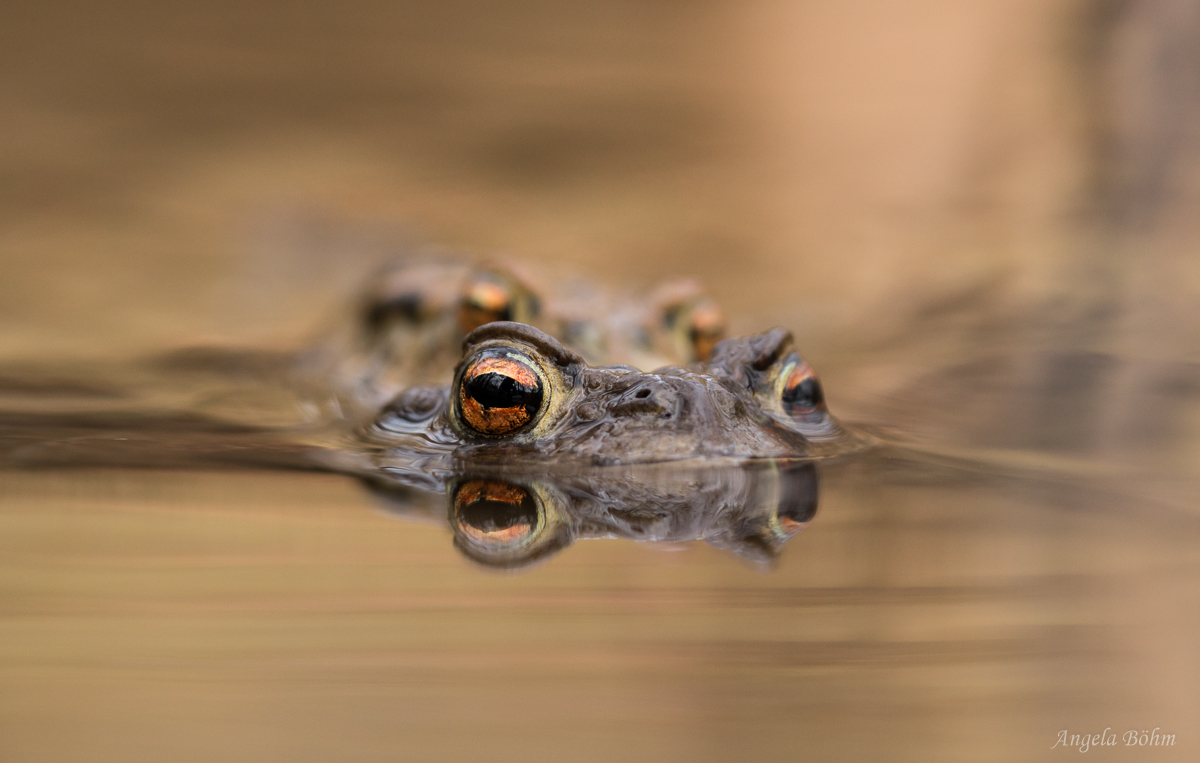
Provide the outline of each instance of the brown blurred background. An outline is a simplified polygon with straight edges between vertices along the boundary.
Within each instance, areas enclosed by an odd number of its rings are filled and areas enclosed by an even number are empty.
[[[565,265],[613,281],[643,282],[682,272],[704,276],[746,330],[782,321],[823,351],[930,329],[925,320],[1002,313],[1085,323],[1105,341],[1196,346],[1197,267],[1193,259],[1199,10],[1191,0],[1089,0],[686,3],[516,3],[500,6],[457,0],[445,3],[244,4],[9,3],[0,35],[0,301],[3,354],[90,353],[168,345],[199,336],[270,338],[302,332],[350,290],[392,225],[433,241]]]

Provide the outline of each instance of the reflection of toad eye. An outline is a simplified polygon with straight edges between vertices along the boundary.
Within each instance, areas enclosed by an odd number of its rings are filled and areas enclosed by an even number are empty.
[[[495,436],[511,434],[532,421],[540,410],[544,394],[542,381],[537,373],[528,363],[500,353],[481,356],[468,366],[459,383],[458,398],[459,410],[465,423],[480,434]]]
[[[780,494],[776,512],[776,519],[780,535],[786,538],[790,538],[806,527],[816,514],[818,498],[817,491],[817,480],[814,468],[810,463],[782,471],[779,476],[780,482]]]
[[[523,543],[533,536],[538,524],[538,511],[536,502],[526,488],[493,480],[473,480],[462,485],[456,492],[454,498],[454,511],[458,528],[470,540],[482,546],[507,547]]]
[[[797,416],[812,413],[824,406],[824,394],[816,374],[806,362],[796,359],[784,381],[781,396],[783,407],[786,413],[792,416]]]

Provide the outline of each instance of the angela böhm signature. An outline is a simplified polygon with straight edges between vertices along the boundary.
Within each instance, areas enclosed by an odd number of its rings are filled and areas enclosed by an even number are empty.
[[[1162,733],[1160,728],[1156,727],[1152,730],[1132,729],[1119,734],[1110,727],[1106,727],[1103,732],[1094,734],[1084,734],[1072,733],[1068,730],[1061,730],[1052,749],[1057,747],[1078,749],[1080,753],[1096,747],[1119,746],[1132,747],[1159,746],[1174,746],[1176,742],[1175,734]]]

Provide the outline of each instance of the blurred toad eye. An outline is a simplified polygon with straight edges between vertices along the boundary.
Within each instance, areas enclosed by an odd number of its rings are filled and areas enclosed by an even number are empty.
[[[726,324],[724,313],[716,302],[710,298],[703,296],[669,304],[663,309],[662,320],[664,327],[675,335],[684,345],[684,349],[692,361],[704,362],[710,359],[715,345],[725,338]]]
[[[498,321],[512,321],[528,323],[536,318],[540,310],[539,301],[534,293],[518,279],[501,271],[481,270],[473,273],[467,280],[459,302],[458,315],[459,328],[464,335],[483,325]]]
[[[824,406],[824,394],[816,374],[806,362],[796,359],[785,377],[781,394],[784,411],[793,417],[813,413]]]
[[[513,319],[512,298],[510,291],[506,286],[495,279],[481,277],[473,280],[468,284],[459,306],[459,327],[464,335],[485,324],[497,321],[508,321]]]
[[[423,318],[427,307],[421,293],[417,291],[410,291],[378,299],[369,304],[365,312],[365,324],[371,332],[380,332],[392,323],[417,323]]]
[[[539,375],[529,364],[503,353],[480,356],[468,366],[459,383],[458,396],[459,411],[463,420],[474,430],[484,435],[499,436],[513,433],[533,420],[540,409],[544,395],[544,387]]]
[[[536,502],[528,490],[519,486],[493,480],[473,480],[462,485],[456,492],[453,499],[455,522],[460,532],[476,544],[491,547],[508,547],[523,543],[533,536],[538,524],[538,511]]]
[[[725,320],[724,315],[719,306],[713,300],[704,300],[692,309],[689,330],[689,337],[695,359],[702,362],[706,361],[710,358],[715,345],[725,337]]]

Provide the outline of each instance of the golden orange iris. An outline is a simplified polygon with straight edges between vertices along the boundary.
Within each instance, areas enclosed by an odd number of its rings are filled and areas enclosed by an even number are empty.
[[[473,429],[483,434],[497,436],[513,432],[530,422],[539,409],[542,397],[542,383],[536,372],[524,362],[503,355],[483,357],[472,364],[463,375],[458,388],[459,406],[463,419]]]

